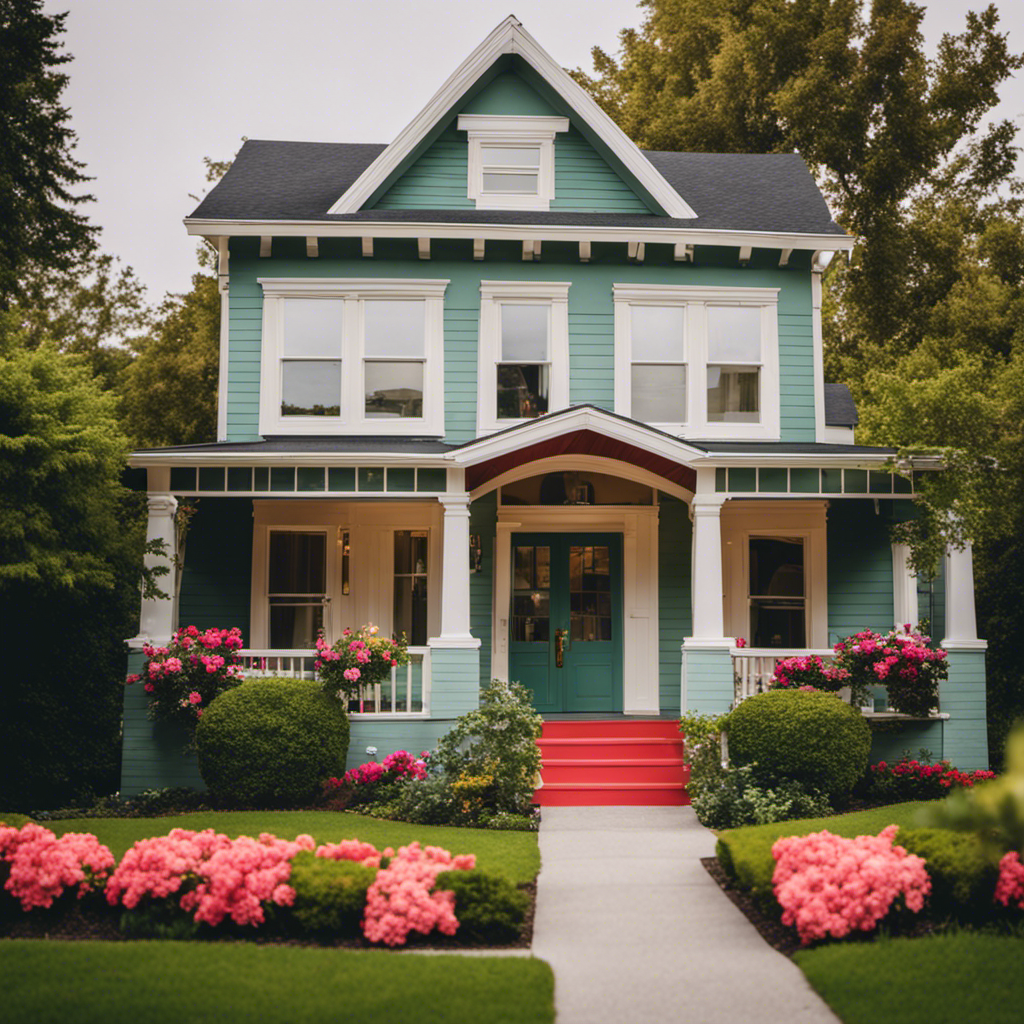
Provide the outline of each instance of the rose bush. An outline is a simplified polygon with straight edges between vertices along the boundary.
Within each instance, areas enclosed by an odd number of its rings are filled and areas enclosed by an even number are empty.
[[[851,703],[858,705],[867,701],[870,687],[881,683],[887,687],[889,703],[896,711],[915,716],[926,716],[937,706],[939,685],[948,675],[947,655],[944,650],[928,646],[931,638],[912,631],[908,623],[901,629],[894,629],[884,636],[866,629],[834,645],[835,667],[848,672],[852,694]]]
[[[198,721],[214,698],[243,681],[244,676],[237,652],[244,644],[238,627],[229,629],[210,628],[203,631],[192,625],[178,629],[167,647],[156,647],[147,643],[142,647],[147,659],[141,674],[127,676],[126,685],[142,683],[147,696],[150,715],[159,720],[171,720],[183,723],[191,737]]]
[[[777,662],[773,675],[769,683],[769,689],[798,689],[809,686],[818,690],[834,692],[847,684],[850,674],[846,668],[825,664],[818,655],[787,657]]]
[[[882,761],[869,767],[869,782],[865,796],[873,802],[889,803],[916,800],[931,800],[945,798],[954,788],[972,788],[975,784],[995,779],[995,773],[987,770],[964,772],[952,766],[947,759],[933,764],[905,757],[893,764]]]
[[[397,640],[381,636],[377,626],[368,623],[356,631],[345,629],[340,639],[332,646],[319,636],[316,642],[317,657],[314,663],[318,679],[325,692],[345,702],[356,697],[367,687],[384,682],[390,675],[391,669],[408,663],[407,645],[404,636]]]

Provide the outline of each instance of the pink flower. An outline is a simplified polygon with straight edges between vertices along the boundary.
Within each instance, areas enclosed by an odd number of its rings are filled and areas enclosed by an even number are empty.
[[[190,692],[188,699],[190,703],[194,705],[198,704],[202,702],[202,695],[195,691]]]
[[[738,648],[743,648],[747,646],[747,640],[741,637],[735,639],[735,646]]]
[[[353,667],[348,669],[344,670],[343,675],[345,679],[351,682],[355,682],[360,678],[361,674],[359,669]]]
[[[151,682],[146,682],[144,685],[144,689],[146,693],[151,693],[155,692],[155,685]]]

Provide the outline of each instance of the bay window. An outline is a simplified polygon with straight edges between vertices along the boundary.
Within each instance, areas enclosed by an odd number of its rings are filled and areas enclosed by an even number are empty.
[[[260,279],[264,294],[260,416],[259,429],[262,434],[343,433],[444,434],[443,301],[447,280]]]
[[[777,289],[615,284],[615,411],[667,431],[696,438],[778,438],[779,429]]]

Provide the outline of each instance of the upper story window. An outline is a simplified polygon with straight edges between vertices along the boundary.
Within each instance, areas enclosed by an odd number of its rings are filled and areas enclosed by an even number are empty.
[[[615,411],[671,432],[698,438],[775,438],[779,437],[777,289],[769,289],[615,284]]]
[[[482,431],[501,429],[567,406],[569,397],[568,376],[568,282],[514,282],[482,281],[479,355],[479,426]]]
[[[460,115],[457,128],[468,133],[468,197],[474,200],[478,209],[548,209],[554,196],[554,138],[556,133],[568,131],[570,121],[565,117],[481,115]]]
[[[335,433],[444,434],[443,298],[447,280],[259,279],[264,291],[263,344],[261,371],[260,434],[326,434]]]

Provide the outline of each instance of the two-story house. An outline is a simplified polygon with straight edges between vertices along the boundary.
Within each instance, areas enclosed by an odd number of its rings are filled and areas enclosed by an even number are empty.
[[[478,699],[480,683],[496,676],[526,683],[545,717],[668,718],[685,709],[721,711],[766,680],[780,655],[821,650],[852,632],[927,618],[951,654],[940,719],[923,722],[902,746],[927,746],[965,768],[986,765],[984,643],[976,637],[970,549],[949,551],[942,580],[919,587],[888,528],[912,512],[913,476],[891,472],[892,451],[855,444],[856,411],[845,387],[823,382],[820,276],[833,256],[851,251],[800,156],[647,152],[639,149],[511,16],[479,45],[390,145],[247,141],[226,175],[186,221],[188,233],[208,239],[219,251],[222,320],[218,442],[135,453],[132,465],[148,470],[149,536],[174,544],[173,515],[178,499],[200,499],[187,539],[180,600],[145,600],[140,635],[165,640],[178,623],[242,627],[251,661],[291,672],[323,629],[329,640],[367,621],[407,636],[414,659],[353,714],[352,764],[365,747],[427,749]],[[126,691],[124,789],[195,781],[194,770],[154,733],[137,686]]]

